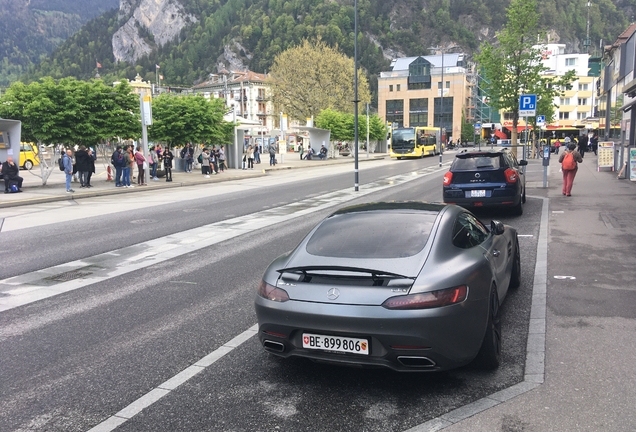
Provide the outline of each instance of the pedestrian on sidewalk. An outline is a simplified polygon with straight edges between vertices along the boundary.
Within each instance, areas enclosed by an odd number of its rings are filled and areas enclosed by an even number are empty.
[[[150,177],[153,181],[157,181],[158,179],[157,175],[156,175],[158,167],[159,161],[159,156],[157,152],[157,146],[154,147],[150,149],[149,160],[149,167],[151,171],[150,173]]]
[[[90,188],[93,187],[90,183],[91,179],[93,173],[95,173],[95,167],[96,155],[92,148],[88,148],[87,150],[88,154],[88,172],[86,184],[86,187]]]
[[[208,149],[204,148],[200,156],[201,160],[201,165],[202,175],[206,178],[210,178],[210,158],[211,156]]]
[[[163,151],[163,156],[164,166],[166,178],[166,182],[172,182],[172,172],[173,162],[174,156],[169,147],[165,147],[167,148]]]
[[[219,151],[218,159],[219,161],[219,168],[220,172],[224,172],[226,167],[226,161],[224,145],[221,145]]]
[[[300,143],[299,146],[298,151],[299,149],[300,156],[300,160],[304,159],[303,158],[304,148],[302,143]]]
[[[580,152],[582,158],[584,158],[584,154],[589,150],[588,145],[588,136],[589,135],[585,134],[579,138],[578,146],[579,154]]]
[[[89,169],[89,156],[85,146],[81,145],[75,154],[76,164],[76,170],[78,174],[80,183],[80,188],[85,188],[87,184],[88,173]]]
[[[128,188],[132,188],[135,187],[131,185],[131,176],[132,168],[135,162],[134,157],[132,153],[132,145],[127,145],[124,149],[123,153],[125,165],[122,172],[123,180],[122,178],[123,187]]]
[[[254,158],[254,163],[259,164],[261,163],[260,159],[260,155],[259,146],[257,143],[254,147],[254,154],[253,152]]]
[[[590,150],[594,152],[595,155],[597,155],[598,145],[598,137],[596,133],[595,132],[590,140]]]
[[[116,150],[111,157],[111,164],[114,166],[116,174],[115,175],[115,179],[116,187],[123,187],[123,182],[122,178],[123,174],[123,170],[126,166],[122,146],[117,146]]]
[[[578,163],[584,162],[582,156],[576,149],[577,145],[573,142],[571,142],[563,153],[559,157],[559,161],[562,165],[563,183],[562,194],[566,196],[571,196],[571,191],[578,168]]]
[[[275,166],[276,164],[276,144],[272,143],[269,144],[270,165],[271,166]]]
[[[253,146],[249,144],[247,151],[247,169],[254,169],[254,153],[255,151]]]
[[[216,145],[213,145],[210,153],[210,157],[211,169],[212,173],[217,174],[219,173],[219,162],[220,150],[216,148]]]
[[[134,156],[135,157],[135,161],[137,165],[138,171],[138,185],[147,185],[145,182],[145,174],[144,163],[146,163],[146,159],[141,150],[140,145],[135,149],[137,150]]]
[[[71,193],[75,192],[71,187],[71,183],[73,175],[73,167],[72,152],[69,148],[63,156],[63,160],[64,172],[66,176],[66,192]]]

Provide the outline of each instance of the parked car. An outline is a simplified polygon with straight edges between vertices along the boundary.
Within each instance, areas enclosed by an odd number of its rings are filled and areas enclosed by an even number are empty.
[[[516,229],[495,220],[489,229],[470,212],[458,206],[416,202],[360,204],[337,211],[319,223],[294,250],[279,257],[267,268],[257,291],[255,306],[259,327],[259,339],[266,351],[280,357],[303,357],[317,361],[354,365],[387,367],[397,371],[438,371],[459,367],[474,361],[483,368],[495,368],[499,365],[501,352],[500,306],[510,288],[520,285],[520,253]]]
[[[521,167],[527,165],[527,160],[517,161],[516,156],[506,149],[493,151],[473,151],[456,154],[455,158],[443,180],[443,202],[451,204],[456,204],[467,208],[486,207],[510,207],[517,216],[523,213],[522,205],[526,200],[525,175]]]

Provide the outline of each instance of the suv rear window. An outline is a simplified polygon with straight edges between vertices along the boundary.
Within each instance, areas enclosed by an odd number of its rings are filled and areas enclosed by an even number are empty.
[[[474,155],[469,155],[460,157],[456,157],[451,167],[451,170],[469,170],[492,169],[496,169],[501,167],[502,163],[500,155],[492,155],[476,154]]]
[[[377,259],[403,258],[415,255],[423,249],[427,242],[434,222],[438,213],[421,211],[407,212],[402,211],[396,212],[391,211],[375,212],[371,211],[338,215],[331,217],[323,222],[311,237],[307,245],[307,252],[313,255],[338,258]]]

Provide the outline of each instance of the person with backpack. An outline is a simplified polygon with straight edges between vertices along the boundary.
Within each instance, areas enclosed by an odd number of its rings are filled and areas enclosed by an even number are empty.
[[[208,149],[204,148],[202,152],[199,156],[201,166],[202,174],[205,178],[210,178],[210,160],[211,156]]]
[[[580,153],[576,150],[577,144],[573,142],[569,142],[567,148],[559,157],[559,161],[562,165],[563,181],[562,195],[570,197],[571,195],[571,191],[576,173],[578,169],[578,163],[582,163],[583,159]]]
[[[64,168],[64,172],[66,176],[66,192],[71,193],[75,192],[71,187],[71,183],[73,175],[73,167],[72,152],[69,148],[62,157],[62,163]]]
[[[125,163],[124,158],[122,146],[117,146],[115,151],[111,157],[111,163],[115,169],[115,183],[116,187],[123,187],[122,179],[123,169],[125,167]]]
[[[187,173],[192,173],[193,157],[194,151],[191,144],[189,142],[181,151],[180,155],[184,162],[184,172]]]

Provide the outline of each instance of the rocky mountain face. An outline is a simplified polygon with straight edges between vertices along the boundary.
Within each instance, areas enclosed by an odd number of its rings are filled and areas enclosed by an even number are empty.
[[[179,2],[172,0],[120,0],[119,13],[120,22],[125,22],[112,36],[113,55],[116,61],[123,61],[129,63],[133,63],[140,58],[149,54],[156,48],[163,46],[177,37],[185,26],[198,21],[194,15],[186,13],[183,7]]]
[[[42,55],[49,54],[62,43],[74,34],[89,20],[110,9],[118,7],[119,0],[0,0],[0,85],[5,85],[16,78],[32,64],[38,61]]]

